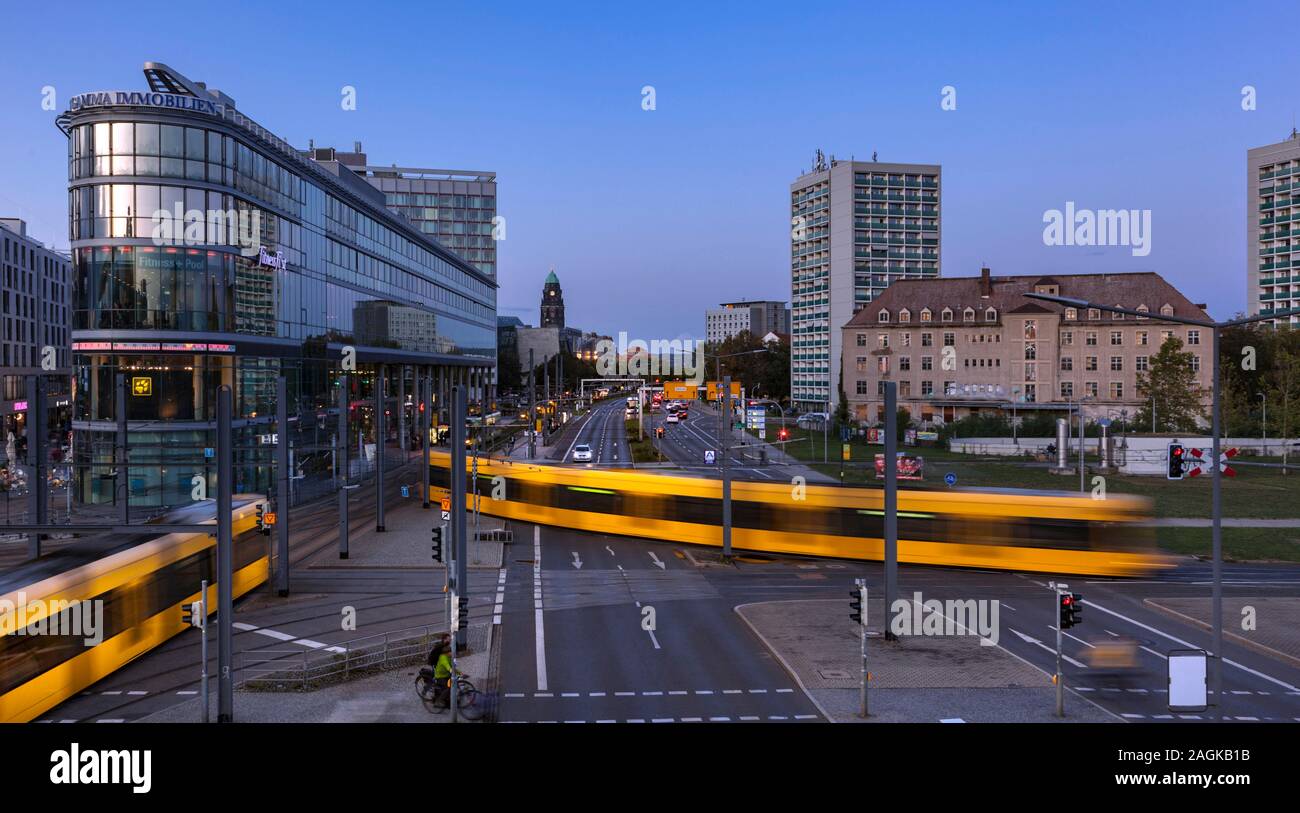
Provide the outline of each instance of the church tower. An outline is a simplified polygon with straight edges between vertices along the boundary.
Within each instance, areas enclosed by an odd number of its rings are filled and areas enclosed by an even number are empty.
[[[564,302],[560,284],[552,266],[544,284],[540,312],[540,327],[564,328],[565,324]]]

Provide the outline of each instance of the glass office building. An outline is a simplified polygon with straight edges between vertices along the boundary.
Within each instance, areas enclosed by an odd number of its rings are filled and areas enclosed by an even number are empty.
[[[166,506],[191,500],[192,477],[212,474],[217,386],[231,385],[235,419],[237,486],[241,492],[270,489],[270,452],[257,447],[274,429],[276,378],[284,375],[289,387],[289,412],[298,452],[295,470],[306,478],[330,478],[338,389],[346,358],[355,358],[355,371],[348,371],[354,424],[372,437],[347,439],[364,457],[372,443],[375,388],[384,379],[390,444],[413,442],[416,376],[431,376],[436,406],[444,407],[450,385],[469,385],[471,401],[488,402],[496,356],[496,282],[386,208],[384,195],[337,161],[313,161],[236,110],[234,100],[163,65],[145,63],[148,90],[85,93],[58,120],[68,138],[75,430],[78,435],[79,496],[85,502],[110,502],[118,497],[110,468],[117,434],[116,375],[126,380],[131,505]]]

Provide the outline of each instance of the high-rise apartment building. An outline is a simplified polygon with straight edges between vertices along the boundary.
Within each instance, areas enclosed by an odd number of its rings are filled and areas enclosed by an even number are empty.
[[[806,410],[834,409],[839,399],[842,327],[895,280],[940,277],[941,215],[941,169],[940,165],[825,160],[819,150],[814,168],[791,183],[791,395],[796,407]]]
[[[706,311],[706,328],[705,337],[707,342],[720,342],[746,331],[759,338],[769,333],[788,334],[790,330],[790,311],[787,303],[780,301],[742,301],[737,302],[721,303],[719,307]]]
[[[382,192],[390,209],[403,215],[421,231],[458,255],[479,270],[494,278],[497,273],[494,222],[497,212],[496,176],[494,172],[368,165],[368,157],[358,141],[351,153],[330,149],[336,159]]]
[[[1250,314],[1265,314],[1300,307],[1300,227],[1292,224],[1300,222],[1300,155],[1300,134],[1293,129],[1292,136],[1281,142],[1248,150],[1247,193],[1247,307]],[[1293,315],[1287,320],[1293,325],[1300,324],[1300,315]]]

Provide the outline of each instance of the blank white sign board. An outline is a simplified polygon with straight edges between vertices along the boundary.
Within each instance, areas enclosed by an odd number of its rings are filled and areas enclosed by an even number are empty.
[[[1186,712],[1205,711],[1208,705],[1207,672],[1208,654],[1203,650],[1173,650],[1168,653],[1168,704],[1171,711]]]

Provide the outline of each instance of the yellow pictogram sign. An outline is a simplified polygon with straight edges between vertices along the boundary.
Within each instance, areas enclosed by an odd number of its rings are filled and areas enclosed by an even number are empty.
[[[266,527],[275,526],[277,520],[277,516],[275,512],[265,512],[263,516],[263,522]]]
[[[449,497],[445,497],[441,499],[441,511],[451,511],[451,501]]]
[[[132,393],[136,396],[150,396],[152,393],[152,377],[132,377]]]

